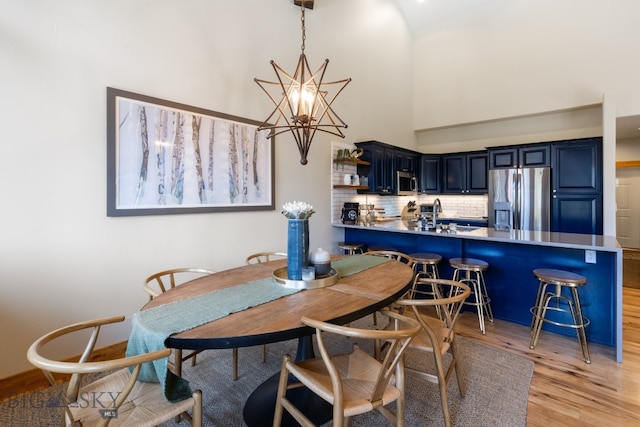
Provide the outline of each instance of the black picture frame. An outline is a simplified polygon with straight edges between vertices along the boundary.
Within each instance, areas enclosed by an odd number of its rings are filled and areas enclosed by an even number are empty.
[[[153,97],[108,87],[107,92],[107,217],[269,210],[275,210],[275,137],[268,137],[268,130],[257,131],[261,122]]]

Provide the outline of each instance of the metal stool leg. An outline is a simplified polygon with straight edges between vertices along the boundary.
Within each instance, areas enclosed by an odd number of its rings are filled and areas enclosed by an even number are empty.
[[[471,283],[474,291],[475,299],[475,303],[481,331],[484,336],[486,333],[484,318],[484,309],[482,293],[479,281],[478,274],[476,271],[476,278],[471,280],[471,273],[468,269],[466,272],[466,279],[467,283]]]
[[[577,288],[573,287],[571,290],[574,301],[576,315],[577,319],[576,324],[578,325],[577,330],[578,339],[580,343],[582,350],[583,356],[586,363],[591,364],[590,357],[586,335],[585,327],[586,327],[584,318],[582,314],[581,305],[578,293]]]
[[[537,307],[536,308],[536,312],[534,320],[534,325],[532,331],[532,336],[530,344],[530,349],[534,349],[537,343],[543,321],[542,320],[546,313],[546,311],[551,295],[546,293],[546,288],[547,284],[541,284],[541,291],[540,289],[541,298]]]
[[[478,271],[480,272],[476,272],[476,276],[477,276],[480,283],[481,293],[483,304],[487,315],[487,319],[491,322],[494,320],[490,303],[490,299],[486,288],[486,284],[484,280],[483,271]]]
[[[452,280],[461,282],[467,284],[472,290],[475,300],[475,302],[467,303],[467,304],[476,306],[480,329],[483,335],[486,335],[485,318],[485,313],[489,322],[493,322],[493,316],[487,291],[482,272],[478,271],[464,270],[465,274],[464,278],[460,279],[460,269],[455,269]],[[472,279],[472,272],[475,275]]]
[[[536,323],[537,315],[539,315],[539,311],[541,299],[543,294],[543,291],[546,287],[544,282],[540,281],[539,280],[539,284],[536,298],[534,306],[534,310],[531,310],[532,316],[532,317],[530,328],[532,334]]]
[[[413,289],[416,289],[419,279],[423,277],[426,278],[435,279],[439,278],[438,272],[436,264],[426,263],[416,263],[415,268],[418,269],[418,264],[421,265],[420,270],[414,275]],[[440,298],[442,294],[442,290],[440,285],[432,284],[430,294],[436,298]],[[436,306],[435,308],[437,316],[441,320],[443,319],[440,306]],[[414,293],[410,292],[410,298],[413,298]]]

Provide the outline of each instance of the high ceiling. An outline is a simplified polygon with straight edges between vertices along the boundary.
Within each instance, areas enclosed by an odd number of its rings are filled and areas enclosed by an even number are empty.
[[[450,20],[459,18],[462,15],[472,13],[474,9],[480,8],[493,7],[500,4],[501,1],[491,0],[395,0],[403,15],[414,37],[432,28],[443,24]],[[640,115],[634,116],[618,117],[616,124],[616,139],[640,138]]]
[[[432,26],[449,20],[460,14],[465,14],[493,0],[445,0],[441,1],[427,0],[395,0],[403,14],[412,33],[416,35],[422,32]]]

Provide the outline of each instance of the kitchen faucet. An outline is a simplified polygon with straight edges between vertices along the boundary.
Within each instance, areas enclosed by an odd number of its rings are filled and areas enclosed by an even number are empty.
[[[440,202],[439,198],[436,198],[433,203],[433,210],[434,216],[437,216],[437,214],[442,212],[441,202]]]
[[[432,208],[432,224],[431,224],[434,229],[437,227],[437,217],[438,213],[442,212],[441,203],[439,199],[440,198],[436,198],[433,203]]]

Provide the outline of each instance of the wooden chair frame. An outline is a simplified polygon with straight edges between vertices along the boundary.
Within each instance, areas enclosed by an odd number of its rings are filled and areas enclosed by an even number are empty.
[[[158,272],[146,278],[144,284],[145,291],[149,294],[150,300],[171,289],[185,282],[183,281],[178,281],[176,276],[181,275],[187,275],[191,276],[188,281],[200,276],[215,273],[212,270],[200,268],[190,268],[180,268],[170,269]],[[190,359],[193,367],[197,362],[196,357],[202,350],[188,352],[185,356],[182,349],[173,349],[173,359],[170,363],[172,369],[177,376],[182,376],[182,366],[184,362]],[[237,367],[234,374],[234,381],[237,377]],[[235,367],[237,364],[236,355],[234,355]]]
[[[396,260],[404,263],[408,265],[412,270],[415,276],[416,270],[416,263],[414,259],[409,255],[405,253],[397,251],[387,250],[375,250],[373,251],[367,251],[362,255],[373,256],[379,256],[388,258]],[[375,311],[373,314],[373,322],[376,327],[378,323],[377,318],[377,314]],[[379,359],[379,354],[375,356]]]
[[[405,253],[397,251],[383,250],[376,250],[372,251],[367,251],[362,255],[375,256],[381,256],[393,259],[404,263],[410,266],[415,273],[416,262],[411,256]]]
[[[206,275],[215,273],[212,270],[200,268],[176,268],[158,272],[146,278],[144,284],[144,288],[151,298],[152,299],[169,290],[172,289],[181,284],[176,281],[176,275],[184,273],[187,274]],[[154,282],[157,286],[157,288],[153,287]]]
[[[317,343],[321,358],[293,363],[287,354],[283,359],[275,410],[273,426],[279,426],[285,409],[303,426],[314,425],[286,396],[287,390],[304,386],[328,402],[333,405],[333,427],[341,427],[348,424],[352,416],[376,409],[388,420],[396,426],[404,426],[404,416],[405,412],[403,354],[413,338],[420,330],[419,322],[390,311],[382,312],[390,318],[390,324],[394,325],[393,329],[382,330],[353,328],[324,322],[303,317],[301,322],[316,329]],[[351,353],[333,356],[329,352],[324,339],[324,333],[336,334],[347,337],[374,340],[385,340],[390,343],[390,347],[384,359],[380,362],[360,349],[356,343]],[[385,406],[396,400],[396,414]],[[289,383],[291,373],[298,382]]]
[[[261,263],[273,261],[277,259],[287,258],[287,253],[281,252],[259,252],[249,255],[246,259],[246,264]]]
[[[122,390],[112,390],[117,396],[111,408],[99,408],[110,410],[119,415],[118,411],[127,400],[138,381],[138,377],[142,365],[170,355],[170,350],[166,349],[144,354],[105,361],[90,361],[102,326],[123,321],[125,316],[113,316],[104,318],[82,322],[63,327],[46,334],[34,342],[27,351],[27,358],[33,365],[42,370],[45,376],[52,385],[58,384],[52,373],[65,374],[70,374],[71,378],[66,393],[63,397],[66,401],[63,419],[63,425],[81,425],[81,420],[76,420],[70,406],[76,401],[81,390],[80,383],[83,375],[120,370],[109,375],[121,374],[123,370],[128,378]],[[41,351],[46,344],[60,337],[86,329],[93,329],[82,354],[77,362],[69,362],[50,359],[42,355]],[[174,403],[165,400],[166,404],[161,408],[155,406],[148,413],[153,414],[153,410],[161,409],[163,413],[156,418],[148,416],[149,425],[154,425],[160,422],[170,420],[175,417],[184,417],[194,426],[198,427],[202,426],[202,398],[200,390],[196,390],[190,398]],[[112,418],[103,416],[94,424],[101,427],[108,425]],[[154,393],[163,393],[160,384],[153,384]],[[192,409],[192,416],[185,412],[186,409]]]
[[[433,354],[436,367],[436,374],[430,373],[415,369],[405,368],[409,371],[414,372],[426,379],[439,385],[442,409],[446,427],[450,427],[452,423],[448,404],[447,383],[453,372],[457,372],[457,381],[460,394],[463,398],[466,393],[466,388],[461,376],[457,369],[459,362],[459,357],[455,340],[454,326],[464,302],[469,297],[471,290],[466,284],[451,280],[425,278],[421,277],[416,280],[408,298],[398,300],[395,304],[401,309],[404,314],[415,319],[420,323],[422,330],[411,343],[410,348],[419,351]],[[442,320],[424,314],[429,308],[433,308],[442,316]],[[450,350],[452,357],[451,361],[446,368],[443,357]],[[420,289],[421,284],[430,287],[431,291],[422,293]],[[446,292],[441,292],[442,287],[450,289]],[[411,313],[406,313],[408,308]]]

